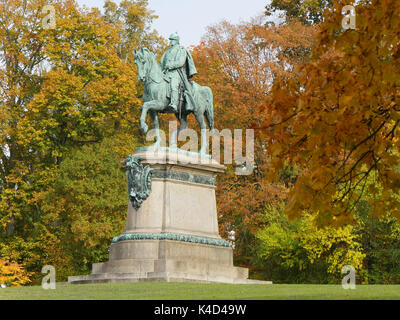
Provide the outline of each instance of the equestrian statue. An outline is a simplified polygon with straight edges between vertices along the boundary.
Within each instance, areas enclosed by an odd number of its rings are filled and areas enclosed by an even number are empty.
[[[169,38],[170,42],[170,47],[163,55],[161,61],[161,67],[157,62],[155,54],[145,47],[138,50],[134,49],[135,59],[138,70],[138,79],[144,83],[143,105],[141,109],[140,125],[141,129],[144,134],[148,131],[148,127],[146,123],[147,114],[149,114],[156,130],[156,141],[153,148],[160,148],[160,142],[158,113],[174,113],[180,123],[178,130],[175,134],[178,135],[183,130],[188,128],[187,123],[187,116],[191,113],[193,113],[201,129],[201,146],[200,153],[204,155],[206,148],[206,124],[204,119],[204,115],[210,130],[214,130],[213,107],[213,95],[210,87],[202,86],[190,80],[197,72],[190,52],[179,44],[179,37],[177,33],[173,33]]]

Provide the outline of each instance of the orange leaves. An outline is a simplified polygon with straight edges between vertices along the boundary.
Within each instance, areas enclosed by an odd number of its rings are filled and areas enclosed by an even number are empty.
[[[200,46],[193,49],[193,56],[199,73],[194,81],[210,86],[214,93],[216,126],[220,129],[254,128],[257,133],[255,159],[257,167],[252,175],[239,177],[234,175],[234,171],[230,166],[226,176],[219,177],[217,193],[217,201],[221,234],[226,237],[231,230],[236,230],[236,254],[244,256],[253,233],[262,223],[262,212],[267,205],[280,205],[287,197],[288,188],[291,184],[293,178],[284,155],[290,147],[282,137],[286,135],[290,136],[290,132],[276,128],[279,133],[275,132],[269,143],[275,155],[270,166],[264,136],[271,132],[271,125],[278,121],[286,125],[288,118],[294,117],[298,109],[291,104],[297,101],[297,80],[289,77],[294,74],[302,61],[307,58],[307,52],[312,42],[313,27],[307,27],[297,23],[290,26],[276,27],[266,27],[262,23],[254,22],[235,25],[225,22],[211,28]],[[270,102],[276,104],[274,109],[266,108],[259,112],[266,104],[270,92],[274,92],[275,99]],[[282,79],[281,86],[272,87],[273,79]],[[280,54],[286,49],[293,53],[291,57]]]
[[[283,150],[282,146],[278,143],[274,143],[270,149],[271,150],[271,154],[272,156],[276,156],[282,152]]]
[[[292,215],[297,215],[301,208],[328,209],[341,221],[348,221],[348,217],[363,192],[365,184],[372,172],[376,172],[378,180],[384,190],[400,191],[396,169],[400,160],[397,141],[399,132],[397,127],[400,120],[398,102],[399,89],[396,85],[400,71],[397,53],[399,49],[400,37],[400,30],[387,28],[399,22],[393,16],[400,17],[400,4],[396,1],[387,0],[390,10],[377,0],[371,4],[361,3],[356,7],[357,17],[357,30],[342,32],[337,29],[342,18],[340,11],[342,1],[335,1],[333,10],[327,13],[325,21],[321,23],[313,53],[313,62],[309,62],[304,65],[297,83],[297,88],[287,86],[287,82],[277,78],[271,91],[271,97],[267,105],[261,109],[268,114],[273,114],[275,120],[283,119],[291,108],[297,108],[297,114],[284,123],[266,123],[271,129],[265,136],[268,142],[268,151],[272,158],[271,166],[275,166],[279,162],[273,161],[287,155],[288,161],[305,169],[291,194],[288,208]],[[379,209],[388,210],[394,203],[394,198],[387,198],[387,203],[380,201]],[[289,146],[283,150],[273,145],[278,141],[282,145]],[[294,102],[286,97],[297,97]],[[370,185],[370,191],[376,191]]]

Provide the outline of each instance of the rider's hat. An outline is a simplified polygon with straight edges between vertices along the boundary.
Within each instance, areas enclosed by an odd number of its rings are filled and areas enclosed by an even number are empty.
[[[169,40],[175,40],[179,41],[180,40],[179,36],[177,32],[173,33],[172,33],[169,38]]]

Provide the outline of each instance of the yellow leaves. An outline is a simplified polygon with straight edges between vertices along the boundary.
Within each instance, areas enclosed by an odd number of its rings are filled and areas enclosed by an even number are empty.
[[[56,1],[57,28],[53,30],[43,30],[40,25],[40,8],[48,2],[44,0],[9,0],[0,2],[0,12],[4,13],[0,19],[0,56],[5,59],[0,71],[0,90],[3,94],[0,109],[0,228],[13,227],[13,234],[5,236],[0,243],[0,256],[9,259],[26,262],[28,269],[41,273],[37,268],[50,262],[57,266],[57,276],[63,268],[73,272],[85,272],[82,260],[91,263],[102,260],[107,254],[108,239],[122,231],[126,201],[122,172],[119,168],[119,159],[134,152],[137,142],[133,137],[137,136],[138,107],[141,103],[138,92],[136,72],[129,59],[121,59],[120,49],[126,46],[126,51],[143,44],[144,39],[151,39],[151,45],[158,46],[157,37],[153,34],[148,36],[147,27],[151,17],[138,15],[149,13],[141,8],[146,6],[146,1],[122,1],[121,6],[135,5],[137,10],[129,12],[141,20],[136,29],[124,30],[137,23],[114,23],[106,19],[99,10],[80,9],[73,0]],[[95,148],[108,136],[118,141],[118,145],[105,149],[101,162],[98,152],[87,149],[76,162],[70,161],[72,151],[88,144]],[[70,231],[76,231],[77,241],[75,248]],[[83,244],[93,246],[86,251]],[[18,269],[12,264],[16,275]]]
[[[30,277],[33,274],[24,270],[23,265],[19,265],[18,263],[1,259],[0,260],[0,284],[4,284],[8,286],[15,286],[17,287],[29,284],[31,282]]]
[[[347,226],[340,228],[327,227],[319,229],[313,225],[313,219],[311,216],[305,219],[302,231],[303,238],[302,245],[308,252],[308,257],[312,263],[320,259],[323,254],[326,260],[327,258],[328,268],[328,273],[339,274],[343,265],[352,264],[356,269],[361,268],[365,255],[361,250],[361,245],[355,241],[357,237],[353,232],[352,226]],[[342,245],[337,246],[338,242]]]
[[[318,275],[325,274],[326,276],[331,275],[338,280],[341,276],[341,267],[347,264],[353,265],[358,270],[363,270],[363,261],[366,256],[356,234],[355,230],[352,226],[319,228],[316,224],[316,218],[321,212],[303,212],[302,216],[297,220],[293,221],[288,221],[286,216],[273,212],[272,213],[266,212],[266,226],[256,234],[261,243],[258,254],[264,261],[272,261],[285,269],[298,273],[303,270],[312,273],[314,269],[319,269]],[[315,280],[314,276],[310,276],[311,280]]]
[[[400,112],[397,111],[393,109],[390,109],[389,111],[390,115],[393,120],[398,121],[400,120]]]

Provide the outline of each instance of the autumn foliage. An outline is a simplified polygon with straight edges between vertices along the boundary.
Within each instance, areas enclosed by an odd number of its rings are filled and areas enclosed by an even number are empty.
[[[209,27],[199,46],[190,49],[199,73],[194,79],[198,84],[210,86],[214,94],[215,126],[218,130],[255,129],[255,163],[251,175],[236,175],[237,163],[228,164],[226,174],[218,176],[217,201],[221,237],[234,239],[235,264],[250,268],[252,277],[284,282],[337,282],[342,265],[353,264],[360,270],[358,281],[378,283],[400,282],[400,269],[393,267],[400,256],[399,192],[400,188],[400,106],[400,3],[396,0],[356,1],[356,29],[343,30],[341,8],[352,1],[330,1],[272,0],[266,7],[266,16],[284,10],[283,22],[274,24],[264,16],[235,25],[225,21]],[[48,263],[57,267],[57,281],[65,281],[67,275],[89,273],[92,263],[106,261],[111,238],[123,231],[126,213],[126,184],[120,161],[144,142],[138,123],[143,87],[138,81],[132,53],[133,48],[148,47],[159,55],[166,43],[150,26],[156,15],[147,8],[148,0],[122,0],[119,5],[109,0],[105,1],[104,10],[80,8],[74,0],[53,0],[57,14],[56,29],[43,29],[41,10],[48,0],[10,0],[0,3],[0,283],[17,286],[40,282],[40,268]],[[192,116],[190,127],[198,128]],[[220,155],[224,154],[224,138]]]
[[[234,129],[243,129],[243,132],[252,125],[259,126],[266,121],[265,114],[260,111],[276,78],[294,76],[300,64],[306,60],[313,42],[316,27],[303,25],[299,21],[280,27],[266,27],[263,18],[257,18],[248,23],[233,25],[226,21],[214,26],[209,27],[201,45],[193,49],[193,54],[199,73],[195,81],[210,86],[214,93],[216,126],[219,130],[230,129],[233,135]],[[293,183],[289,168],[281,175],[281,179],[272,183],[266,179],[265,173],[268,167],[264,141],[257,136],[255,143],[255,168],[251,175],[245,176],[235,175],[235,163],[228,167],[227,174],[219,178],[217,196],[221,234],[227,237],[233,230],[235,234],[235,251],[238,262],[248,266],[251,255],[249,247],[255,240],[254,236],[257,229],[263,224],[261,212],[269,205],[279,205],[287,196],[288,189]],[[292,65],[291,69],[285,69],[284,65]]]
[[[389,211],[398,216],[400,212],[396,195],[400,189],[399,154],[399,68],[400,4],[396,1],[361,1],[356,5],[357,23],[356,29],[344,31],[341,26],[343,1],[335,2],[333,7],[325,12],[325,19],[320,25],[310,61],[302,65],[300,77],[286,78],[277,78],[265,105],[260,109],[267,115],[261,129],[269,153],[272,157],[270,179],[277,179],[277,173],[283,169],[286,161],[300,170],[296,185],[290,193],[287,213],[292,217],[299,217],[306,208],[319,215],[319,222],[323,224],[341,224],[351,222],[357,203],[367,195],[371,207],[376,214],[381,215]]]
[[[1,236],[0,256],[7,256],[18,262],[24,262],[28,270],[36,271],[33,281],[38,281],[42,265],[50,264],[57,266],[57,277],[64,280],[66,275],[88,272],[92,263],[106,258],[110,238],[122,231],[126,213],[124,172],[120,169],[120,161],[128,154],[133,152],[138,141],[133,137],[138,136],[138,108],[141,102],[138,91],[136,70],[133,63],[133,56],[127,54],[133,46],[157,44],[159,38],[155,32],[149,30],[149,24],[154,17],[147,7],[147,1],[134,2],[123,0],[119,6],[108,0],[103,15],[99,9],[82,9],[72,0],[52,1],[56,14],[56,29],[43,29],[42,22],[45,15],[42,10],[47,1],[28,1],[12,0],[0,2],[0,90],[2,98],[0,102],[0,210]]]
[[[22,286],[30,283],[31,281],[29,277],[31,274],[25,271],[23,267],[16,262],[8,261],[0,259],[0,284],[8,286]]]

